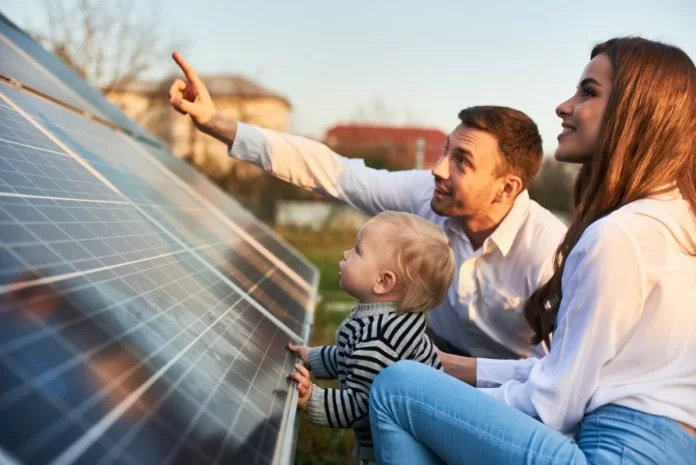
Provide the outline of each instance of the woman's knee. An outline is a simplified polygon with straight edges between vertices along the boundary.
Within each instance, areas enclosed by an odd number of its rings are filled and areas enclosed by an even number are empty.
[[[409,360],[401,360],[389,366],[380,373],[378,375],[373,383],[373,389],[380,389],[387,388],[392,385],[403,385],[404,383],[408,383],[409,379],[418,377],[418,373],[423,369],[428,369],[428,367],[421,363]]]
[[[388,367],[378,374],[372,384],[369,395],[369,401],[370,415],[371,419],[385,415],[392,416],[389,414],[391,403],[388,399],[393,396],[396,391],[403,387],[404,380],[408,375],[414,362],[408,361],[399,361]]]
[[[389,366],[376,376],[370,391],[370,402],[378,402],[382,399],[384,395],[403,389],[408,386],[411,381],[422,382],[423,378],[423,372],[432,369],[421,363],[409,360],[401,360]]]

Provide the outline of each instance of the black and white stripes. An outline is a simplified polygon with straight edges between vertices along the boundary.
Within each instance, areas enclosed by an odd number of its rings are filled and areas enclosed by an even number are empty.
[[[324,389],[314,386],[308,409],[308,417],[312,423],[335,428],[353,428],[357,437],[356,458],[362,460],[373,460],[373,453],[368,414],[369,389],[375,377],[388,366],[400,360],[416,360],[441,370],[441,365],[432,343],[426,333],[426,320],[424,312],[397,312],[397,303],[359,304],[336,330],[336,346],[317,347],[310,350],[310,368],[317,378],[339,378],[339,389]]]

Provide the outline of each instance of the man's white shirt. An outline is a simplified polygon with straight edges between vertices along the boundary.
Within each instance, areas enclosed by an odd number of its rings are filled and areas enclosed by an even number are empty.
[[[323,144],[309,139],[238,123],[237,134],[229,152],[234,158],[252,163],[272,175],[296,185],[340,200],[366,214],[373,215],[386,210],[406,211],[423,217],[440,226],[450,239],[458,264],[454,281],[441,305],[429,314],[429,325],[436,335],[455,347],[476,357],[513,358],[544,355],[543,347],[529,345],[532,334],[524,319],[523,306],[529,295],[552,276],[554,252],[565,234],[565,225],[554,215],[530,199],[527,190],[521,193],[507,216],[479,249],[475,250],[456,219],[437,215],[430,207],[435,180],[429,171],[419,170],[389,172],[367,167],[362,160],[342,157]]]

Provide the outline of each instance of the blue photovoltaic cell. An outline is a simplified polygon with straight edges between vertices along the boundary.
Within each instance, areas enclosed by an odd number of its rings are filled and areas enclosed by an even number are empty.
[[[93,200],[124,200],[101,181],[85,171],[84,167],[77,161],[63,152],[59,147],[16,111],[0,101],[0,150],[2,154],[0,161],[0,187],[6,192],[10,192],[20,195],[35,195],[47,197],[81,198]]]

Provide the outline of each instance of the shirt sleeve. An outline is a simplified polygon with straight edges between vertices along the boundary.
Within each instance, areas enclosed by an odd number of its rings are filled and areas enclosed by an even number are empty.
[[[646,284],[643,264],[631,236],[607,218],[589,226],[567,259],[562,281],[562,299],[550,353],[533,365],[526,380],[510,379],[497,388],[483,391],[536,418],[562,433],[571,433],[583,418],[586,406],[597,388],[602,367],[614,357],[643,311]]]
[[[518,360],[502,360],[498,359],[476,358],[476,377],[477,387],[484,388],[497,387],[509,380],[514,380],[523,382],[527,380],[532,367],[540,360],[536,358],[530,358]]]
[[[239,160],[252,163],[271,175],[302,188],[323,194],[342,201],[365,214],[373,215],[385,210],[405,211],[418,214],[424,203],[431,201],[434,184],[432,176],[428,171],[422,170],[394,171],[380,170],[367,167],[363,160],[346,158],[337,154],[322,143],[302,137],[260,128],[239,122],[237,132],[234,142],[229,148],[230,155]]]
[[[318,379],[334,379],[338,377],[337,346],[321,346],[317,347],[311,348],[309,352],[309,368]]]
[[[308,418],[312,423],[333,428],[351,428],[354,423],[367,417],[369,410],[368,401],[370,388],[375,377],[388,366],[400,359],[398,352],[382,339],[361,342],[347,360],[345,369],[347,373],[345,381],[339,389],[321,388],[315,385],[307,407]]]

